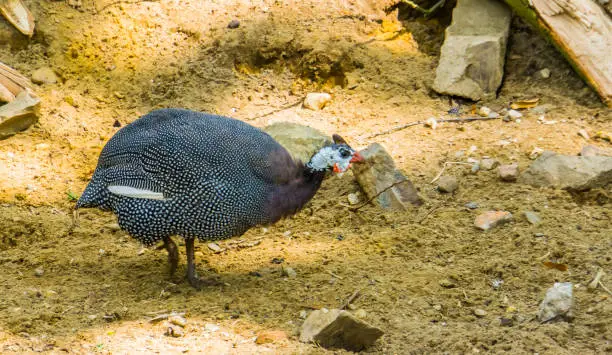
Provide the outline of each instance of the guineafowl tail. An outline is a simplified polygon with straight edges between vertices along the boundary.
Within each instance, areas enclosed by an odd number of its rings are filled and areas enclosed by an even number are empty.
[[[93,178],[88,185],[83,193],[78,200],[76,204],[75,209],[84,208],[95,208],[108,209],[108,192],[103,184],[100,183]]]

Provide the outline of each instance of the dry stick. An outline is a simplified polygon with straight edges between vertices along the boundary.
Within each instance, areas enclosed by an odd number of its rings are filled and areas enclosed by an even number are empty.
[[[344,310],[344,309],[348,308],[351,303],[358,297],[361,291],[361,289],[357,289],[347,300],[344,304],[340,309]]]
[[[473,165],[472,163],[456,162],[445,162],[442,169],[430,183],[431,184],[432,184],[439,179],[445,170],[448,165],[468,165],[472,166]]]
[[[372,201],[385,192],[394,187],[402,183],[409,182],[409,180],[401,180],[403,181],[399,181],[392,184],[375,195],[362,204],[356,207],[350,207],[343,204],[343,206],[344,206],[348,207],[350,211],[356,211],[367,205]]]
[[[281,107],[273,110],[264,114],[250,118],[249,119],[249,120],[253,120],[271,115],[278,112],[286,110],[293,107],[297,106],[303,102],[304,98],[301,99],[295,102]]]
[[[341,280],[344,278],[330,271],[327,271],[329,275],[330,274],[333,277]]]
[[[419,121],[413,122],[406,124],[402,125],[385,131],[370,135],[365,137],[365,139],[368,139],[383,135],[385,135],[399,131],[409,127],[427,123],[425,121]],[[444,119],[436,120],[436,122],[461,122],[482,121],[498,119],[501,117],[465,117],[467,118],[462,118]]]

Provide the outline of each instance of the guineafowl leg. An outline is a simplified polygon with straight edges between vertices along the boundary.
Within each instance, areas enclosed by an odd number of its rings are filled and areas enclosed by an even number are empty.
[[[221,283],[214,279],[205,279],[199,278],[195,269],[194,252],[194,245],[195,239],[185,239],[186,246],[187,260],[187,277],[190,283],[194,288],[199,289],[205,286],[211,286],[218,285]]]
[[[174,274],[177,268],[179,258],[178,253],[178,249],[176,245],[172,240],[170,237],[163,237],[164,245],[168,252],[168,256],[169,268],[170,275]]]

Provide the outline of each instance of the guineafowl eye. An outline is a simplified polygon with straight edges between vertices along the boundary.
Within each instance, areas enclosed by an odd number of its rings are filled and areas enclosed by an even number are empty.
[[[340,148],[340,153],[343,158],[346,158],[352,155],[352,153],[348,150],[344,148]]]

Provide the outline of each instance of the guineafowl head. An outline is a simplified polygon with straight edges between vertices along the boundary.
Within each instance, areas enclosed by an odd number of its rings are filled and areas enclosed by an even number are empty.
[[[349,169],[352,163],[359,163],[364,161],[364,158],[357,151],[350,147],[342,137],[334,133],[333,138],[334,143],[326,146],[322,148],[312,156],[311,160],[306,165],[307,167],[315,171],[328,171],[330,170],[336,173],[344,173]]]

